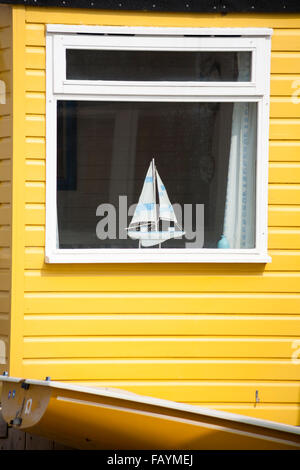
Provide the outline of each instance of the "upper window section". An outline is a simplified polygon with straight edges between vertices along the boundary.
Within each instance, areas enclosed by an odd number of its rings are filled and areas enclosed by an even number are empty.
[[[240,82],[249,82],[251,78],[251,52],[215,51],[144,51],[110,50],[70,49],[66,49],[66,80],[90,80],[153,81],[177,81]]]
[[[131,96],[137,94],[151,96],[157,95],[157,86],[167,96],[176,94],[181,96],[189,94],[194,96],[209,95],[254,95],[266,93],[266,65],[262,60],[265,55],[266,45],[266,36],[256,29],[248,36],[243,35],[241,30],[228,34],[213,35],[212,30],[191,29],[149,28],[149,34],[145,34],[137,28],[132,28],[130,34],[120,28],[109,28],[104,34],[105,28],[98,27],[99,34],[61,34],[56,30],[53,39],[53,64],[54,68],[53,93],[101,95],[115,94]],[[187,84],[191,89],[186,89]]]

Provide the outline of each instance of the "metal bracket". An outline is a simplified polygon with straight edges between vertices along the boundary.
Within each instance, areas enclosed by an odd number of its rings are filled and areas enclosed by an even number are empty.
[[[257,390],[256,389],[255,396],[255,405],[253,406],[256,406],[260,401],[259,395],[259,391]]]
[[[14,419],[10,421],[10,424],[14,426],[20,426],[22,422],[22,418],[18,417],[14,418]]]
[[[22,388],[26,390],[28,390],[30,386],[31,385],[25,382],[22,382],[21,387]]]

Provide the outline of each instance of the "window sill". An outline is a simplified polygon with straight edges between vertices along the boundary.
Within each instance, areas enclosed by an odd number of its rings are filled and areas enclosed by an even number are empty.
[[[260,253],[249,250],[238,251],[234,250],[184,250],[180,252],[177,249],[175,252],[170,249],[155,249],[149,250],[143,248],[142,253],[138,250],[104,250],[67,250],[57,250],[48,254],[46,252],[45,263],[138,263],[230,263],[270,263],[273,259],[266,253]]]

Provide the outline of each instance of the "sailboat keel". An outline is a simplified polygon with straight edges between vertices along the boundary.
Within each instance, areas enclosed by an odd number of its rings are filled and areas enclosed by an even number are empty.
[[[186,233],[183,231],[159,231],[161,232],[155,231],[144,232],[134,231],[128,231],[129,237],[135,240],[139,240],[142,247],[148,247],[163,243],[165,241],[175,238],[180,238]]]

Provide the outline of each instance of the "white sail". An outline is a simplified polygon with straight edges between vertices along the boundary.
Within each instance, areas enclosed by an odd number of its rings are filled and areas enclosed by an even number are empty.
[[[132,219],[130,225],[141,223],[156,222],[157,219],[154,189],[154,182],[153,165],[152,161],[147,172],[141,194]]]
[[[177,223],[176,215],[175,214],[174,210],[170,201],[165,187],[156,169],[157,185],[158,192],[159,198],[159,218],[162,220],[171,221],[175,223]]]
[[[172,222],[179,227],[175,213],[170,201],[165,187],[155,167],[154,158],[149,167],[144,183],[142,191],[131,222],[128,228],[128,234],[130,238],[139,241],[139,247],[148,247],[156,245],[160,245],[165,241],[176,238],[180,238],[186,233],[181,230],[175,230],[175,227],[169,227],[168,230],[160,230],[158,225],[159,219]],[[159,212],[157,215],[156,206],[156,190],[158,191],[159,199]],[[151,228],[147,225],[151,222]]]

